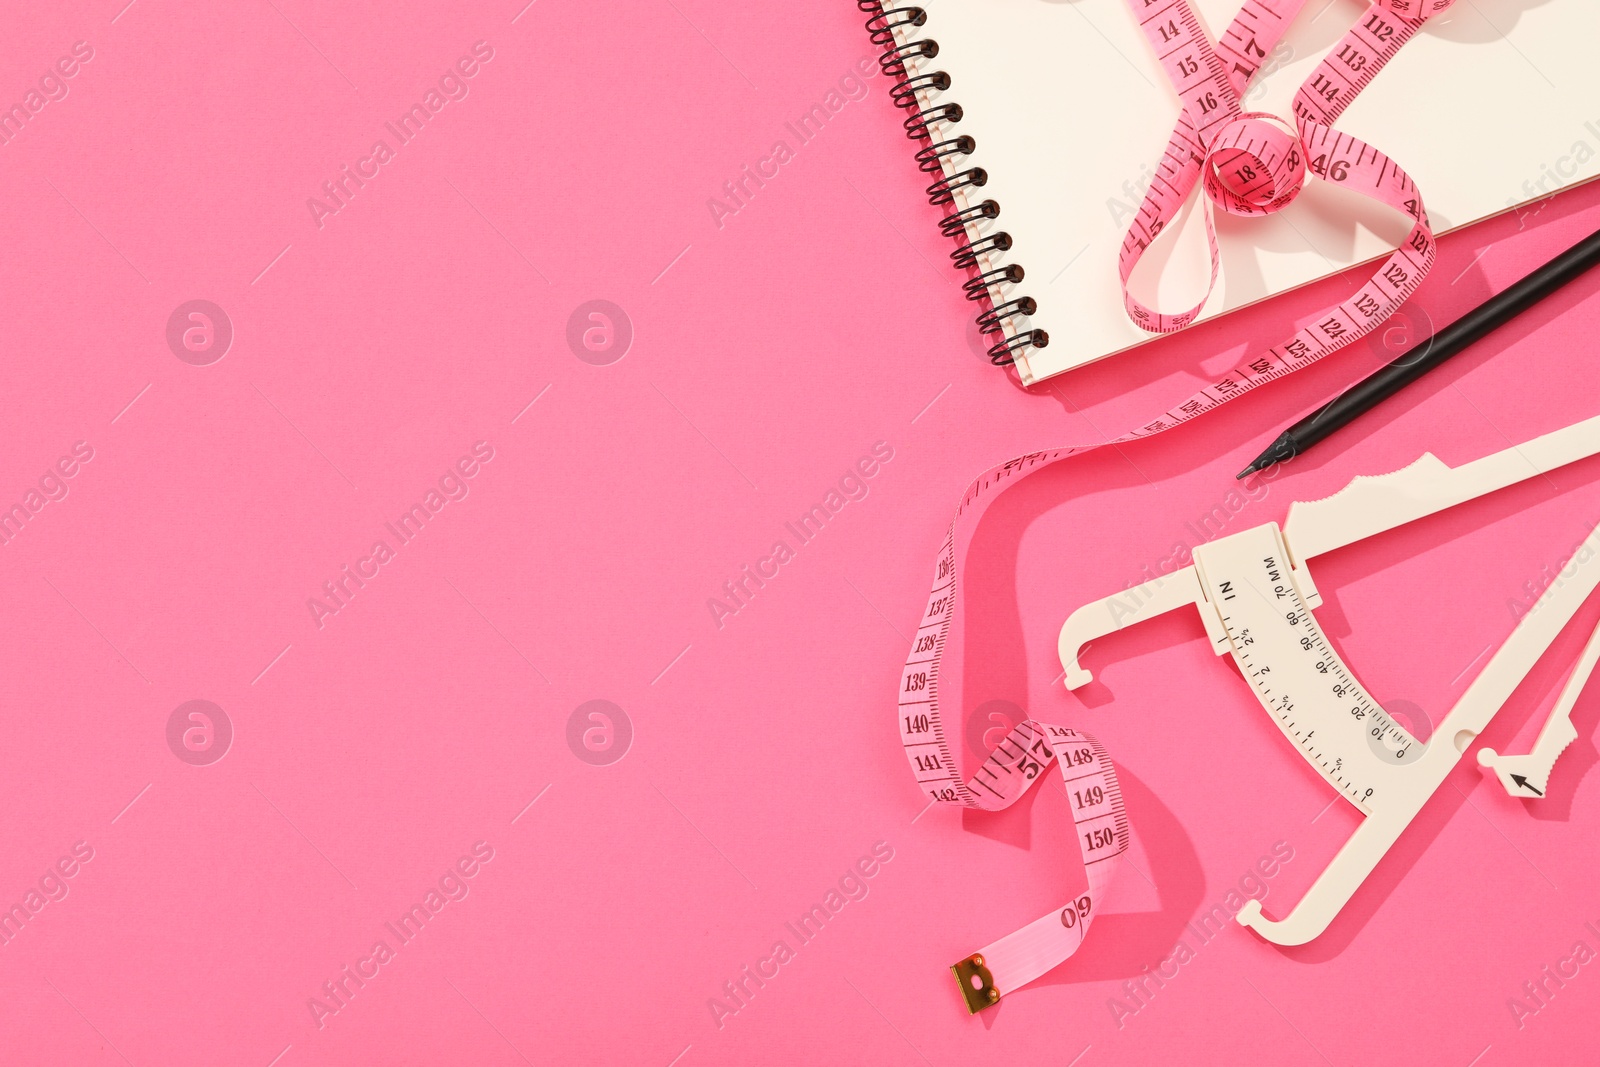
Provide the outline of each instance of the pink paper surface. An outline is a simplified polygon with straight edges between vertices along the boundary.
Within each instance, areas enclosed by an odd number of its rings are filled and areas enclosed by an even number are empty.
[[[12,10],[0,46],[0,101],[40,102],[0,147],[6,313],[0,376],[0,505],[23,507],[0,547],[7,744],[0,748],[0,905],[20,905],[0,952],[0,1062],[20,1064],[1012,1063],[1563,1064],[1591,1059],[1600,989],[1595,700],[1585,698],[1544,802],[1513,801],[1468,758],[1324,938],[1284,951],[1222,918],[1246,894],[1281,915],[1335,851],[1355,817],[1292,751],[1190,613],[1096,644],[1097,685],[1073,695],[1056,684],[1055,634],[1067,612],[1197,544],[1431,451],[1456,463],[1600,412],[1594,364],[1600,286],[1581,280],[1274,479],[1237,487],[1231,475],[1285,424],[1392,356],[1408,330],[1448,320],[1599,225],[1600,188],[1450,235],[1405,324],[1177,432],[1064,463],[1009,490],[984,519],[963,569],[968,605],[960,731],[980,739],[998,700],[1098,734],[1122,770],[1135,845],[1080,956],[976,1019],[961,1007],[948,964],[1060,902],[1083,878],[1062,795],[1046,788],[1001,817],[927,811],[896,744],[893,691],[944,528],[971,475],[1036,447],[1106,439],[1155,413],[1360,284],[1350,273],[1022,393],[985,362],[898,120],[853,5],[274,2],[220,5],[114,0]],[[1323,623],[1379,699],[1435,723],[1600,513],[1600,464],[1585,463],[1319,563]],[[1573,630],[1481,739],[1502,751],[1525,751],[1585,634]],[[711,604],[781,542],[787,558],[736,613]],[[847,500],[809,540],[789,529],[834,489]],[[778,167],[734,212],[723,184]],[[833,893],[839,909],[806,938],[792,925]],[[803,142],[788,125],[817,104],[838,108]],[[416,104],[427,119],[403,138],[390,131]]]

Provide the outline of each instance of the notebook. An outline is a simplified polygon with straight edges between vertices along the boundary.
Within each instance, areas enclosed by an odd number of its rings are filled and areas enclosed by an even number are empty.
[[[908,59],[899,94],[914,133],[924,125],[931,140],[914,142],[931,180],[981,167],[988,181],[955,190],[944,221],[946,233],[982,248],[968,272],[998,283],[968,282],[968,296],[983,300],[982,325],[1028,384],[1127,350],[1155,338],[1127,318],[1117,271],[1117,252],[1178,115],[1178,100],[1125,0],[918,0],[926,19],[895,16],[869,23],[884,49],[937,40],[937,55]],[[1600,5],[1591,0],[1548,0],[1533,4],[1461,1],[1423,26],[1335,124],[1387,154],[1416,180],[1437,234],[1465,225],[1600,175],[1600,65],[1593,61],[1593,43],[1600,38]],[[1217,215],[1223,275],[1200,317],[1201,321],[1389,253],[1406,236],[1410,220],[1355,194],[1311,178],[1295,202],[1267,219]],[[1273,51],[1244,98],[1247,109],[1288,117],[1296,90],[1367,7],[1357,0],[1310,0]],[[1179,223],[1154,246],[1131,279],[1135,295],[1159,310],[1183,310],[1203,296],[1210,272],[1202,213],[1193,199]],[[1214,42],[1239,10],[1238,0],[1190,0]],[[989,199],[1000,207],[999,217],[965,223],[954,216]],[[1023,267],[1021,282],[1007,281],[1006,267]],[[1032,297],[1033,313],[1024,315],[1014,301]],[[933,144],[954,141],[942,155],[931,155]],[[1008,233],[1010,248],[985,239]]]

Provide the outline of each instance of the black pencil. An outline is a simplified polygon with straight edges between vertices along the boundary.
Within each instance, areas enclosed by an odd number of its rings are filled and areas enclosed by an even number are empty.
[[[1600,231],[1596,232],[1405,352],[1401,356],[1289,428],[1236,477],[1241,479],[1270,465],[1294,458],[1536,303],[1600,262]]]

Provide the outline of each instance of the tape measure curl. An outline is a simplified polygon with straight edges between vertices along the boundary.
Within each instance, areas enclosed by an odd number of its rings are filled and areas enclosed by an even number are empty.
[[[1134,323],[1155,334],[1177,331],[1196,321],[1221,276],[1214,210],[1251,218],[1282,211],[1302,190],[1307,171],[1406,213],[1414,221],[1409,235],[1367,283],[1347,301],[1328,309],[1268,356],[1306,363],[1332,352],[1381,324],[1423,282],[1435,258],[1434,240],[1420,193],[1411,178],[1383,152],[1333,128],[1333,122],[1427,19],[1448,8],[1453,0],[1415,0],[1374,0],[1361,19],[1325,58],[1294,98],[1294,129],[1273,115],[1243,111],[1242,97],[1264,60],[1306,0],[1248,0],[1223,37],[1213,47],[1186,0],[1128,0],[1182,103],[1180,114],[1153,180],[1124,238],[1117,263],[1127,312]],[[1177,313],[1158,312],[1135,297],[1129,287],[1131,275],[1147,250],[1179,214],[1197,185],[1202,189],[1211,276],[1205,293],[1196,305]]]
[[[1159,173],[1129,230],[1119,261],[1128,313],[1151,332],[1170,332],[1192,323],[1205,303],[1173,316],[1149,309],[1127,293],[1126,284],[1137,260],[1177,213],[1198,183],[1205,192],[1213,287],[1220,269],[1211,207],[1242,215],[1264,215],[1282,208],[1302,189],[1307,171],[1399,209],[1414,219],[1409,237],[1351,299],[1329,310],[1285,342],[1242,364],[1166,412],[1111,441],[1032,453],[992,468],[970,484],[940,549],[933,588],[902,673],[898,701],[900,740],[919,785],[932,801],[994,812],[1011,806],[1054,762],[1063,773],[1088,874],[1088,890],[1068,903],[952,966],[969,1011],[980,1011],[1061,963],[1080,946],[1130,835],[1113,765],[1098,741],[1075,730],[1029,718],[1012,729],[969,780],[961,776],[941,713],[940,682],[950,641],[958,601],[956,564],[984,507],[1006,484],[1074,454],[1149,437],[1185,423],[1272,380],[1286,376],[1372,331],[1414,292],[1433,264],[1436,249],[1420,194],[1407,174],[1383,153],[1331,127],[1338,115],[1427,18],[1449,7],[1453,0],[1376,0],[1296,94],[1293,132],[1277,117],[1243,110],[1240,96],[1305,0],[1248,0],[1220,42],[1213,48],[1185,0],[1128,0],[1184,102]]]

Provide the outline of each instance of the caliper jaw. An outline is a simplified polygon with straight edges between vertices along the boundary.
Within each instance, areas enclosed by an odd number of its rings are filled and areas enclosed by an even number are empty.
[[[1478,751],[1478,764],[1493,771],[1510,796],[1525,798],[1543,797],[1547,791],[1548,779],[1557,758],[1578,736],[1570,718],[1572,709],[1587,684],[1600,657],[1600,628],[1588,640],[1539,734],[1530,753],[1518,755],[1502,755],[1489,747]]]
[[[1121,593],[1085,604],[1070,615],[1062,627],[1058,641],[1058,652],[1065,671],[1065,684],[1069,690],[1078,688],[1092,681],[1092,673],[1080,665],[1080,653],[1090,642],[1156,616],[1189,604],[1197,605],[1215,650],[1219,655],[1228,650],[1226,634],[1215,612],[1206,610],[1206,599],[1194,567],[1190,566],[1130,588]]]
[[[1065,671],[1065,684],[1070,691],[1092,681],[1092,673],[1081,666],[1080,657],[1083,648],[1092,641],[1185,605],[1194,604],[1198,609],[1215,654],[1221,656],[1230,650],[1229,639],[1220,615],[1209,602],[1197,567],[1204,565],[1206,545],[1194,549],[1195,564],[1127,589],[1121,593],[1085,604],[1070,615],[1061,629],[1058,641],[1058,652]],[[1308,607],[1315,608],[1321,606],[1321,597],[1302,563],[1292,567],[1297,585]],[[1273,523],[1280,545],[1287,538]],[[1285,553],[1294,558],[1285,544]]]

